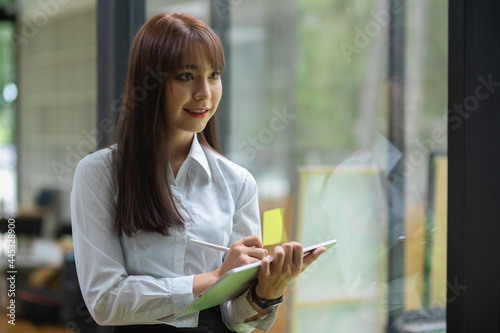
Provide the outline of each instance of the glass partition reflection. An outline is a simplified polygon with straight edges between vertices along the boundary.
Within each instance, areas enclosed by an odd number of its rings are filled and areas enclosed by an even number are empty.
[[[446,166],[447,2],[430,0],[407,2],[403,23],[404,33],[404,76],[399,78],[404,88],[400,123],[404,124],[404,150],[391,141],[390,131],[397,125],[390,117],[389,50],[391,43],[389,35],[390,17],[399,10],[397,6],[389,8],[386,1],[298,1],[236,1],[231,9],[231,101],[230,157],[250,170],[257,179],[262,210],[285,207],[285,222],[289,238],[298,240],[307,245],[331,238],[337,238],[338,244],[296,282],[273,332],[385,332],[388,326],[403,330],[424,331],[424,327],[445,331],[446,283],[446,189]],[[392,229],[390,215],[395,203],[401,206],[404,233],[390,243],[387,235]],[[388,272],[395,263],[387,255],[395,246],[403,257],[402,278],[389,280]],[[395,181],[404,183],[402,196],[390,204],[389,192]],[[404,168],[404,178],[394,180],[388,176],[398,163]],[[388,318],[392,313],[398,314],[392,322]]]

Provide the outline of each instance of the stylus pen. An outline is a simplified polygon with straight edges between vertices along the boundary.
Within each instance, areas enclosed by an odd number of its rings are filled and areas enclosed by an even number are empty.
[[[209,248],[225,252],[229,252],[230,249],[229,248],[218,245],[212,244],[207,242],[199,241],[201,240],[190,239],[190,242],[195,244],[203,246]]]

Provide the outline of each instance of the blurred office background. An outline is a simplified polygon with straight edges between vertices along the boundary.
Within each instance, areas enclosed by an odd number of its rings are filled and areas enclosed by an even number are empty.
[[[250,170],[258,182],[261,210],[284,208],[285,236],[308,245],[336,237],[339,243],[293,285],[272,332],[446,332],[446,264],[448,33],[448,2],[444,0],[392,1],[380,0],[250,0],[145,0],[144,19],[161,12],[181,12],[195,15],[216,28],[226,47],[228,66],[223,76],[225,95],[219,114],[225,155]],[[18,268],[26,267],[17,287],[29,291],[62,288],[60,273],[71,259],[69,198],[74,170],[79,160],[105,141],[113,126],[99,122],[108,111],[98,114],[98,2],[94,0],[1,0],[0,5],[0,180],[1,209],[5,218],[15,218],[20,232]],[[42,325],[56,325],[70,331],[86,330],[91,321],[82,303],[72,304],[78,314],[62,322],[60,318]],[[109,114],[117,110],[118,103],[108,104]],[[2,323],[5,333],[13,330]],[[29,225],[23,235],[21,224]]]

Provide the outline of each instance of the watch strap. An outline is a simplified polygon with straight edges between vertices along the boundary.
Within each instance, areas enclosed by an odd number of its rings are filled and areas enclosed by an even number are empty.
[[[252,302],[253,302],[260,308],[264,310],[269,308],[275,305],[279,304],[283,302],[283,295],[278,298],[270,300],[263,300],[258,297],[255,290],[256,288],[256,284],[254,284],[250,290]]]

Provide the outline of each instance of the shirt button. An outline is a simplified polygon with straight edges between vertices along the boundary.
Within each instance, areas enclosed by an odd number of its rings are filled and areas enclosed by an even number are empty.
[[[175,261],[176,265],[180,265],[178,266],[182,265],[182,261],[183,263],[182,259],[178,259],[177,261],[176,259],[176,263]]]

